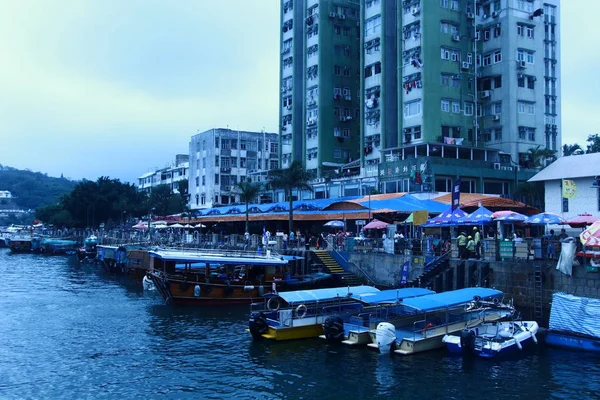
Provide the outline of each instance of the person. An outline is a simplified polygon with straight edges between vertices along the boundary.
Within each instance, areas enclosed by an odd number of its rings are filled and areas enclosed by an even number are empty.
[[[513,241],[516,242],[523,242],[523,239],[521,235],[521,232],[516,232],[516,235],[515,233]]]
[[[289,236],[289,240],[290,246],[295,246],[295,235],[293,230],[291,230]]]
[[[549,235],[546,235],[544,238],[547,244],[546,247],[546,255],[548,259],[552,259],[556,258],[556,244],[557,238],[553,229],[551,229]]]
[[[569,237],[564,228],[560,230],[562,231],[561,232],[558,236],[558,240],[560,240],[562,242],[567,238]]]
[[[490,226],[488,230],[488,238],[495,238],[496,234],[494,228]]]
[[[481,257],[481,247],[482,249],[481,235],[477,227],[473,227],[473,237],[475,244],[475,255],[476,259],[480,259]]]
[[[463,230],[457,238],[458,254],[459,258],[461,259],[465,259],[466,257],[466,251],[467,239],[466,234]]]
[[[467,256],[464,258],[471,258],[475,256],[475,248],[476,250],[475,242],[472,236],[468,236],[467,239],[468,241],[466,247]]]
[[[282,245],[284,250],[286,250],[288,245],[288,237],[287,233],[284,232],[282,236]]]
[[[250,235],[248,231],[246,231],[244,235],[244,239],[247,244],[249,241]]]

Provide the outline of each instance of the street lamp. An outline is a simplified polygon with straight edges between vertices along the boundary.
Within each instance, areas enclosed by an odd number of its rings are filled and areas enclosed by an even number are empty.
[[[154,206],[150,211],[149,216],[148,226],[149,240],[149,244],[151,241],[151,230],[152,216],[155,211],[155,210]]]

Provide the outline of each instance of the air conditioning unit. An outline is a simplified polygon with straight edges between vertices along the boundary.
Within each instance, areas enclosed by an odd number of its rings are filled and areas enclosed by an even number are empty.
[[[460,36],[458,35],[453,35],[452,38],[453,41],[458,42],[461,40]]]
[[[342,14],[338,15],[339,19],[346,19],[346,15]]]
[[[351,100],[351,96],[350,95],[346,95],[344,98],[345,100],[350,101]]]
[[[464,61],[463,61],[461,65],[461,68],[464,70],[468,70],[470,68],[470,64],[468,62]]]
[[[525,68],[526,66],[526,61],[522,60],[523,61],[517,61],[517,67],[520,68]]]
[[[481,17],[484,19],[486,19],[490,17],[486,14],[485,14]]]
[[[346,117],[344,116],[340,116],[340,121],[342,122],[346,120]]]
[[[321,183],[325,182],[325,178],[315,178],[313,182],[316,183]]]
[[[474,19],[475,17],[474,13],[470,12],[466,12],[468,13],[466,14],[468,19]]]
[[[490,97],[491,93],[490,94],[490,90],[484,90],[480,92],[480,97],[482,98],[486,98]]]
[[[403,131],[404,134],[410,133],[410,129],[408,128],[404,128]]]
[[[499,13],[495,11],[494,12],[493,11],[491,15],[493,18],[497,18],[499,17]]]
[[[229,186],[222,186],[222,191],[230,191],[231,189],[231,187]]]
[[[331,12],[329,14],[330,19],[331,18],[335,18],[336,14],[337,13]]]
[[[419,14],[420,10],[420,8],[418,7],[414,7],[411,12],[413,14],[411,15],[415,15]]]
[[[493,118],[494,121],[500,121],[500,115],[494,115]]]
[[[291,110],[292,109],[292,105],[288,105],[286,106],[287,110]]]
[[[345,120],[348,121],[352,120],[352,116],[347,116],[346,115]]]
[[[496,170],[500,170],[501,166],[500,163],[494,163],[494,169]]]

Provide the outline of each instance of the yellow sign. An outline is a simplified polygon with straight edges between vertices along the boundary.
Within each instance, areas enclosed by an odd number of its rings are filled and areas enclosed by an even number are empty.
[[[570,199],[575,197],[576,196],[577,188],[575,182],[572,180],[563,179],[562,182],[562,197],[565,198]]]
[[[413,214],[413,225],[416,226],[425,224],[428,218],[428,211],[426,210],[420,210],[418,211],[414,211]]]

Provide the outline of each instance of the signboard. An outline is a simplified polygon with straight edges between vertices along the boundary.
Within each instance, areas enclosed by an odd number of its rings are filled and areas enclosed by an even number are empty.
[[[419,210],[413,212],[413,225],[416,226],[425,224],[428,218],[428,211],[426,210]]]
[[[356,220],[355,223],[357,225],[366,225],[366,221],[364,220]]]

